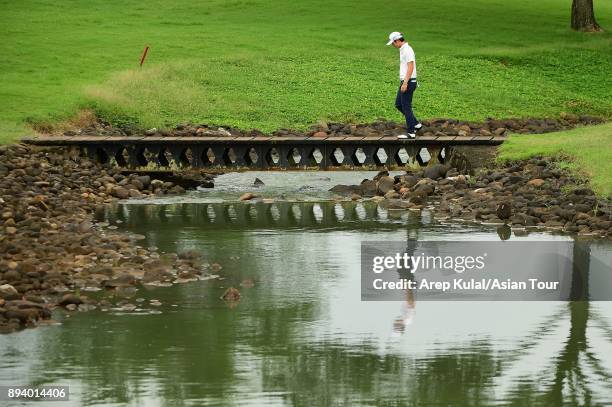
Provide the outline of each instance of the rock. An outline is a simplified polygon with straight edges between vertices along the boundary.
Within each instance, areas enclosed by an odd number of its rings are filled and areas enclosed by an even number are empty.
[[[435,182],[427,178],[425,178],[421,180],[413,187],[413,191],[417,194],[419,195],[426,196],[431,195],[435,190]]]
[[[143,275],[142,282],[146,284],[156,282],[171,281],[174,279],[174,275],[168,269],[164,268],[156,268],[154,269],[146,269]]]
[[[155,179],[150,182],[150,186],[152,190],[159,189],[160,189],[164,186],[164,182],[160,180],[156,179]]]
[[[389,176],[389,172],[386,170],[381,170],[377,175],[373,177],[373,181],[377,181],[381,178],[383,177],[387,177]]]
[[[533,179],[527,182],[528,185],[536,187],[540,187],[546,182],[542,179],[538,178],[534,179]]]
[[[356,201],[360,200],[361,198],[361,196],[357,194],[351,194],[350,196],[351,200]]]
[[[104,286],[110,288],[125,287],[136,284],[136,278],[132,275],[128,273],[123,273],[115,278],[104,282]]]
[[[37,308],[25,308],[21,309],[10,309],[5,312],[5,317],[8,319],[18,319],[21,323],[25,323],[29,321],[35,321],[39,319],[41,315],[41,311]]]
[[[143,188],[147,188],[150,186],[151,182],[151,177],[147,175],[142,175],[144,176],[138,176],[137,178],[140,182],[142,184]]]
[[[137,178],[133,178],[127,186],[129,190],[139,190],[139,191],[144,189],[144,184]]]
[[[313,134],[314,137],[327,137],[328,135],[329,134],[323,131],[318,131]]]
[[[2,284],[4,285],[0,285],[0,298],[4,299],[5,300],[12,300],[20,298],[20,296],[18,292],[12,285],[8,284]]]
[[[179,259],[188,260],[197,260],[201,258],[202,257],[202,253],[196,250],[186,250],[188,251],[183,251],[177,254]]]
[[[362,191],[360,186],[354,185],[346,185],[338,184],[340,185],[336,185],[328,191],[333,192],[339,195],[346,196],[350,196],[353,194],[359,194],[363,195]]]
[[[80,304],[83,303],[82,299],[78,296],[74,294],[65,294],[62,298],[58,304],[65,307],[66,306],[70,304],[74,304],[75,306]]]
[[[388,192],[394,189],[394,178],[391,177],[387,175],[386,176],[382,176],[378,179],[377,184],[377,192],[382,195],[384,195]]]
[[[384,195],[385,199],[396,199],[400,198],[400,194],[394,190],[390,190]]]
[[[506,202],[501,202],[497,204],[496,209],[496,213],[499,219],[503,220],[507,220],[511,218],[512,214],[512,205]]]
[[[132,198],[140,198],[144,195],[141,192],[136,189],[129,189],[129,197]]]
[[[89,232],[92,228],[92,223],[88,221],[84,221],[79,224],[77,229],[78,231],[78,233],[85,233]]]
[[[257,197],[258,196],[250,192],[247,192],[240,196],[239,200],[242,201],[251,200]]]
[[[256,177],[254,182],[253,185],[256,186],[263,186],[265,185],[263,181],[260,179]]]
[[[169,189],[169,193],[174,194],[181,194],[185,193],[186,190],[181,186],[179,185],[175,185]]]
[[[229,287],[224,293],[221,297],[224,301],[232,302],[239,301],[241,296],[239,290],[233,287]]]
[[[3,274],[3,279],[7,281],[19,281],[22,277],[20,272],[16,270],[9,270]]]
[[[442,164],[436,164],[425,168],[423,171],[424,176],[426,177],[434,180],[445,177],[448,170],[448,167]]]
[[[419,180],[419,178],[413,175],[409,174],[401,176],[400,176],[399,180],[400,184],[404,186],[409,188],[415,185]]]
[[[377,191],[377,186],[376,181],[366,179],[361,183],[359,187],[360,191],[360,195],[364,196],[365,197],[372,197],[376,195]]]
[[[129,190],[123,187],[119,186],[115,186],[111,189],[110,194],[113,196],[120,199],[128,199],[130,195]]]

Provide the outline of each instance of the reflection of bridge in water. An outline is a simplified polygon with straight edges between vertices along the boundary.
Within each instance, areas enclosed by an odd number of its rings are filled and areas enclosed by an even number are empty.
[[[119,210],[109,210],[104,216],[110,221],[121,220],[129,226],[145,225],[148,230],[155,224],[177,227],[195,227],[201,229],[243,228],[320,228],[345,226],[352,228],[372,227],[372,223],[391,226],[396,221],[421,220],[421,215],[413,212],[391,210],[372,202],[360,202],[345,201],[336,203],[330,202],[280,202],[268,203],[264,202],[208,203],[193,204],[189,203],[158,205],[121,205]]]

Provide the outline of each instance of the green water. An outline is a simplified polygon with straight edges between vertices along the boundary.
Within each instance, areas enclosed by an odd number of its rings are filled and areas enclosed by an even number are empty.
[[[495,227],[437,222],[430,213],[388,211],[374,203],[315,202],[330,196],[323,191],[340,182],[358,182],[372,173],[287,174],[228,174],[218,179],[215,190],[194,192],[186,196],[119,206],[99,215],[111,224],[147,236],[142,244],[163,251],[198,250],[205,254],[206,262],[222,264],[221,280],[200,281],[171,287],[141,290],[128,300],[141,306],[136,312],[98,310],[61,319],[62,325],[28,330],[0,337],[0,385],[70,385],[70,401],[51,405],[119,406],[274,405],[413,405],[424,406],[475,405],[612,405],[612,302],[416,302],[411,320],[399,329],[396,322],[403,311],[401,302],[360,302],[360,244],[362,240],[403,240],[416,237],[423,240],[500,240]],[[260,194],[277,197],[276,203],[239,203],[236,198],[250,187],[255,175],[267,182]],[[243,299],[233,308],[218,299],[228,286],[240,287]],[[600,259],[612,260],[610,240],[591,243],[590,254]],[[528,236],[511,236],[511,240],[568,239],[534,232]],[[148,305],[151,298],[163,303],[158,308]],[[239,286],[245,279],[254,282],[251,288]]]

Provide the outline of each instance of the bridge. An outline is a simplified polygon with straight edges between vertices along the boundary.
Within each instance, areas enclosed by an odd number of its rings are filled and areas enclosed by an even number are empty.
[[[198,136],[77,136],[39,136],[22,139],[27,144],[43,146],[66,146],[78,149],[80,153],[100,163],[135,169],[155,167],[168,168],[231,168],[239,170],[310,169],[320,170],[339,169],[398,168],[425,166],[435,163],[447,163],[457,147],[495,146],[504,142],[506,136],[490,135],[477,135],[469,136],[438,134],[434,135],[424,135],[412,140],[403,140],[393,136],[380,135],[372,136],[332,135],[324,137],[312,136],[224,136],[220,137]]]

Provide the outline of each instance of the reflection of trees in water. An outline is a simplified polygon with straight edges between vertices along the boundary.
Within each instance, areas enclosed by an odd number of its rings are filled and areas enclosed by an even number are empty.
[[[608,383],[608,389],[612,395],[612,386],[609,385],[611,376],[605,369],[589,344],[588,340],[587,331],[590,314],[589,291],[589,275],[591,255],[588,242],[574,241],[572,283],[568,307],[570,323],[570,328],[561,352],[557,355],[553,355],[550,369],[545,369],[541,374],[539,380],[534,380],[528,384],[523,383],[514,394],[512,398],[515,405],[541,404],[546,405],[571,405],[580,406],[593,404],[594,396],[591,389],[593,381],[599,379],[604,383]],[[538,382],[546,383],[543,391],[535,388]],[[604,323],[603,337],[611,338]],[[550,321],[552,327],[555,321]],[[545,336],[540,334],[541,339]]]
[[[43,376],[53,371],[68,372],[68,378],[82,381],[84,402],[109,400],[120,403],[132,401],[152,390],[147,385],[151,378],[155,383],[153,389],[165,405],[186,405],[189,399],[229,400],[239,392],[241,397],[248,397],[248,386],[255,385],[255,390],[276,394],[290,404],[301,405],[358,404],[382,404],[386,402],[413,405],[490,405],[496,400],[495,382],[515,362],[524,357],[556,329],[567,316],[567,312],[551,315],[509,353],[499,355],[490,340],[472,341],[458,348],[445,348],[429,355],[414,357],[398,354],[381,355],[376,347],[366,341],[360,344],[345,344],[335,341],[309,342],[307,324],[320,318],[319,301],[277,304],[254,298],[248,305],[242,303],[237,310],[201,309],[185,310],[144,317],[112,317],[92,312],[64,328],[46,331],[44,357],[35,368]],[[539,377],[520,378],[506,399],[512,405],[587,405],[597,398],[591,393],[585,365],[603,380],[611,380],[587,342],[587,322],[593,315],[587,302],[568,303],[570,327],[562,352],[549,357],[550,364]],[[136,227],[146,219],[170,226],[157,236],[174,242],[184,226],[200,227],[201,212],[170,211],[166,208],[161,216],[147,218],[146,214],[125,218]],[[589,267],[588,251],[574,252],[575,264],[572,294],[577,300],[584,295]],[[191,287],[173,288],[175,295],[187,298],[195,295]],[[218,291],[209,287],[198,295],[217,299]],[[274,289],[261,287],[258,296],[267,297],[275,295]],[[159,224],[141,226],[144,232]],[[542,391],[540,381],[547,384]]]
[[[259,391],[281,394],[286,401],[298,405],[322,405],[359,400],[377,403],[386,400],[404,400],[419,404],[427,402],[448,405],[460,400],[467,405],[485,404],[493,398],[488,385],[500,369],[491,346],[487,341],[475,342],[456,349],[448,349],[441,355],[413,359],[398,355],[379,355],[376,349],[366,342],[359,345],[347,345],[325,342],[304,345],[303,332],[293,321],[306,321],[314,319],[312,304],[300,304],[283,308],[263,309],[242,315],[230,310],[214,313],[199,312],[189,315],[180,313],[139,318],[118,317],[111,325],[103,318],[77,322],[90,325],[86,335],[75,335],[73,330],[57,330],[57,337],[47,351],[37,371],[44,372],[74,368],[72,379],[82,381],[85,400],[91,402],[104,400],[123,403],[149,396],[147,382],[151,379],[155,382],[154,391],[170,405],[183,405],[182,400],[206,397],[218,400],[228,399],[236,392],[244,393],[250,381],[255,379],[261,386]],[[106,333],[107,326],[113,326],[114,333]],[[247,373],[244,368],[255,369]]]
[[[455,405],[459,402],[464,405],[484,405],[494,397],[487,387],[499,368],[491,348],[486,341],[468,344],[457,349],[447,349],[445,354],[414,359],[391,354],[381,356],[377,354],[377,350],[367,344],[346,346],[330,343],[324,343],[306,347],[295,345],[287,349],[287,354],[275,355],[264,355],[262,384],[267,391],[290,392],[288,398],[294,405],[336,405],[340,404],[355,405],[361,403],[368,405],[376,405],[386,401],[405,402],[411,405]]]

